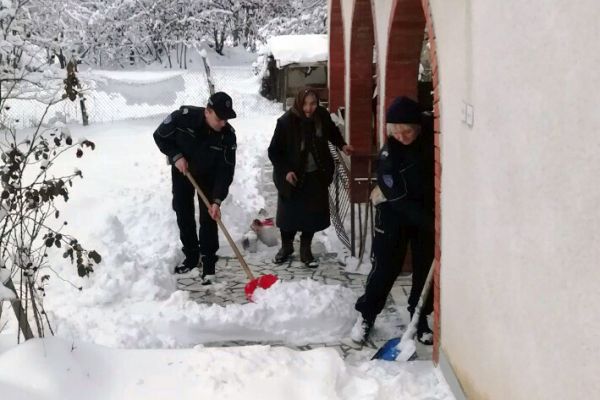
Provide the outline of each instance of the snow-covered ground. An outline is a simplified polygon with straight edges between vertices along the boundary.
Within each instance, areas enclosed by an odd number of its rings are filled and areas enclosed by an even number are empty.
[[[89,279],[78,279],[75,269],[58,252],[49,259],[54,268],[44,303],[58,338],[32,341],[8,350],[7,335],[0,335],[0,399],[78,399],[82,397],[104,399],[201,398],[320,399],[451,399],[449,391],[430,362],[406,364],[378,362],[347,363],[332,349],[319,349],[307,352],[261,346],[234,348],[213,348],[193,347],[210,341],[245,339],[288,343],[335,342],[346,336],[356,316],[353,306],[357,296],[351,290],[335,285],[325,285],[314,281],[282,282],[267,291],[257,294],[255,303],[222,306],[201,304],[189,300],[187,292],[178,291],[171,270],[181,258],[177,227],[171,205],[170,169],[154,144],[152,133],[163,117],[70,127],[74,137],[84,137],[97,143],[96,151],[87,151],[82,159],[66,156],[56,168],[56,173],[79,168],[85,179],[75,183],[60,218],[69,221],[68,230],[87,247],[97,249],[104,259]],[[279,111],[277,106],[257,96],[258,82],[250,74],[250,65],[214,67],[217,89],[231,92],[239,118],[232,121],[238,136],[237,168],[230,194],[223,206],[223,222],[238,241],[265,202],[259,186],[260,171]],[[226,241],[221,239],[221,254],[230,253]],[[12,321],[3,333],[14,333],[15,327]],[[330,234],[325,241],[331,246],[337,239]],[[263,250],[266,258],[273,249]],[[146,93],[156,99],[157,93]]]
[[[91,400],[174,399],[257,399],[266,400],[297,399],[323,400],[342,399],[352,400],[381,399],[399,400],[452,399],[446,387],[440,385],[437,371],[427,362],[416,362],[405,364],[376,361],[353,366],[346,365],[334,350],[325,348],[299,352],[282,347],[250,346],[234,348],[204,348],[200,346],[193,349],[175,350],[119,350],[54,338],[43,340],[33,340],[0,355],[0,387],[2,399],[19,400],[31,399],[58,400],[78,400],[84,398]]]

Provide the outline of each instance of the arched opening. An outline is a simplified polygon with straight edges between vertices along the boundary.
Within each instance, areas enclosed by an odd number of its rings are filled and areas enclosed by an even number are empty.
[[[395,0],[393,5],[389,30],[386,65],[385,100],[385,108],[387,108],[395,96],[402,94],[418,99],[418,81],[419,69],[425,26],[425,18],[420,0]]]
[[[335,112],[341,107],[345,107],[345,62],[344,39],[342,11],[341,7],[340,0],[332,0],[329,21],[329,69],[328,73],[329,93],[329,108],[331,112]]]
[[[374,117],[376,106],[373,95],[375,86],[374,79],[374,65],[373,61],[374,35],[373,18],[370,0],[355,0],[352,16],[349,71],[349,106],[350,112],[347,120],[350,143],[355,147],[355,153],[351,160],[351,174],[350,197],[352,203],[366,202],[369,194],[372,165],[372,161],[376,148],[376,136],[374,130]]]

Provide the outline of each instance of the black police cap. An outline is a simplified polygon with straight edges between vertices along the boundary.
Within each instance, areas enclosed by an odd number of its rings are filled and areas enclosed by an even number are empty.
[[[208,106],[215,111],[215,112],[220,119],[225,120],[236,118],[237,114],[232,107],[232,100],[230,96],[224,92],[218,92],[209,97]]]

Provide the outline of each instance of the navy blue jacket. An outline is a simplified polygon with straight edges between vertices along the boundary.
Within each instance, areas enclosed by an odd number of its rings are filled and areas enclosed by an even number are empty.
[[[381,150],[379,154],[377,173],[378,184],[388,203],[403,225],[414,226],[427,231],[434,231],[433,190],[433,157],[430,157],[432,146],[421,135],[415,142],[407,146],[390,137],[387,143]]]
[[[184,156],[188,163],[191,172],[203,189],[209,191],[206,196],[212,201],[220,204],[226,197],[233,179],[235,167],[236,141],[235,130],[228,124],[219,132],[213,131],[205,120],[203,107],[183,106],[167,117],[156,130],[153,135],[155,141],[161,152],[167,156],[172,165],[180,158]]]

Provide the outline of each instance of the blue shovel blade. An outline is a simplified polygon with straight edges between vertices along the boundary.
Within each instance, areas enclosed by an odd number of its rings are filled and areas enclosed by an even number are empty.
[[[398,344],[399,344],[401,340],[400,336],[389,340],[381,347],[378,350],[372,358],[372,360],[379,359],[389,361],[395,361],[400,352],[398,348]]]

